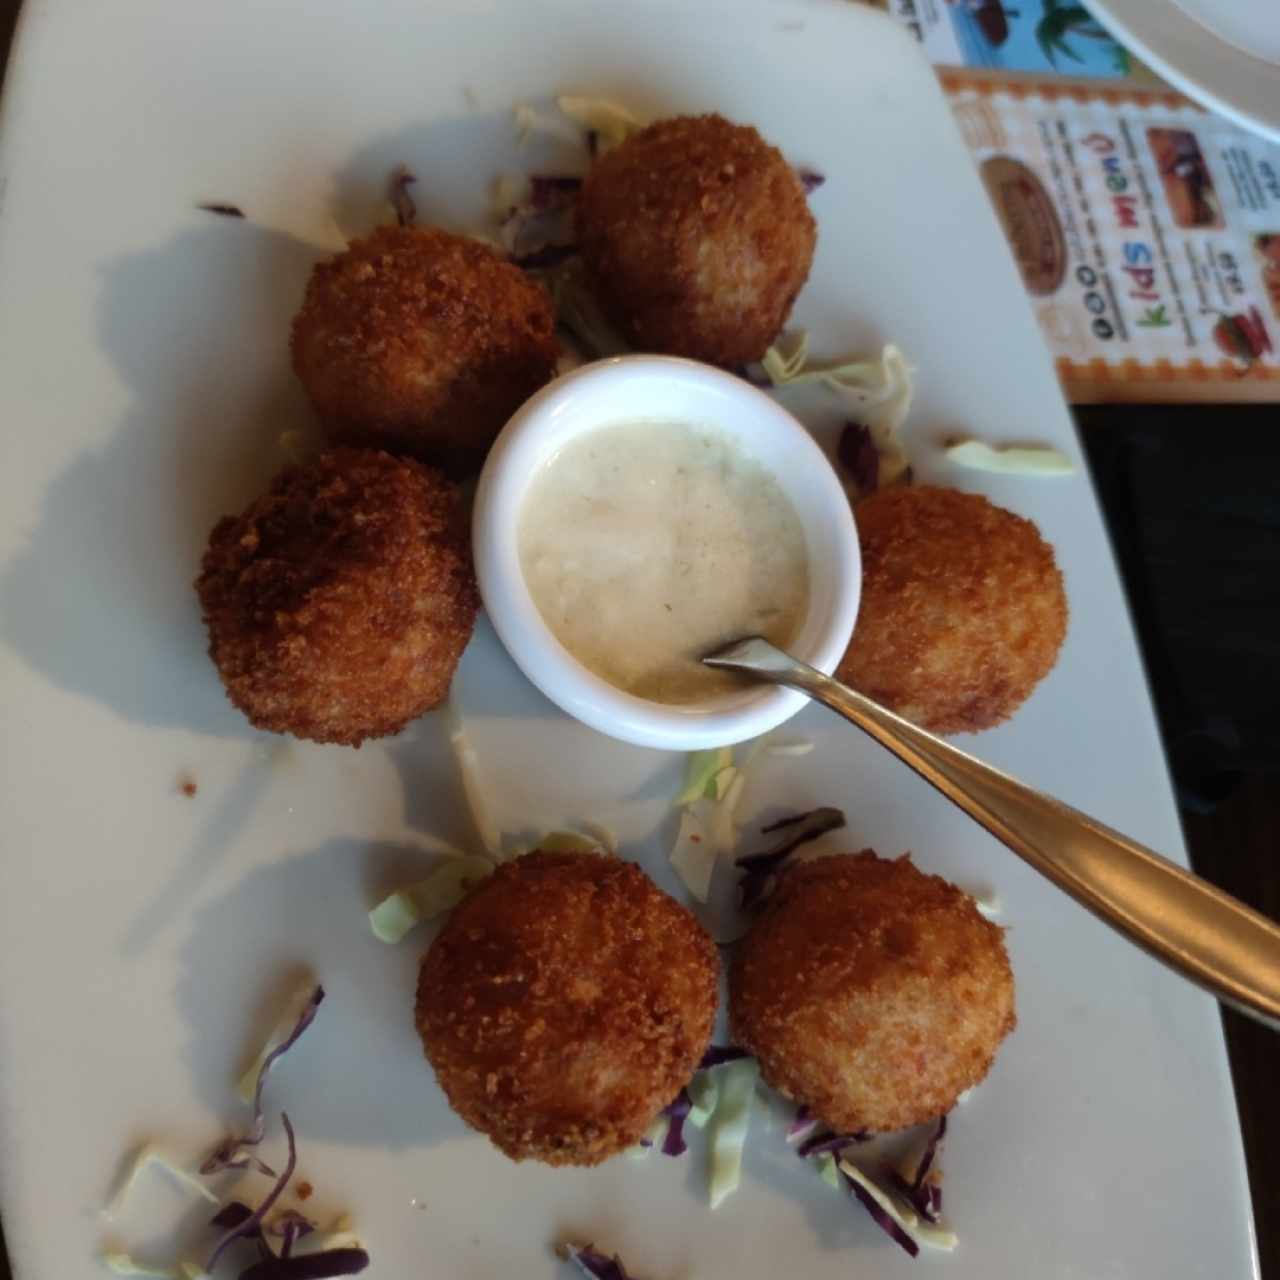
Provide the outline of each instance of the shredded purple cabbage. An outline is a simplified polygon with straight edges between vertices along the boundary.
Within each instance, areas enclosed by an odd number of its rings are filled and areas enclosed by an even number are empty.
[[[814,171],[804,168],[797,168],[795,171],[806,195],[811,194],[826,182],[825,176]]]
[[[267,1234],[283,1237],[279,1253],[283,1259],[291,1256],[294,1245],[300,1240],[317,1229],[315,1223],[296,1209],[288,1208],[277,1215],[265,1229]]]
[[[853,480],[860,494],[865,495],[876,491],[879,481],[880,455],[873,442],[869,428],[861,423],[850,421],[845,425],[840,438],[837,451],[838,459]]]
[[[942,1206],[942,1188],[936,1180],[930,1180],[947,1127],[947,1115],[940,1116],[936,1127],[922,1153],[913,1178],[909,1181],[895,1169],[888,1169],[888,1176],[894,1185],[925,1220],[936,1224],[940,1218]]]
[[[564,1260],[573,1262],[582,1274],[598,1280],[636,1280],[627,1271],[621,1259],[616,1255],[610,1257],[598,1251],[590,1244],[581,1245],[563,1244],[557,1247],[557,1252]]]
[[[237,219],[244,219],[246,214],[238,207],[229,203],[213,202],[207,202],[196,205],[199,210],[226,217]]]
[[[748,1058],[750,1054],[745,1050],[734,1046],[719,1046],[713,1045],[708,1048],[699,1064],[698,1070],[706,1070],[720,1066],[727,1063]]]
[[[939,1117],[937,1125],[923,1152],[912,1183],[913,1187],[918,1188],[923,1185],[933,1167],[942,1141],[946,1135],[947,1125],[947,1115],[943,1114]]]
[[[389,198],[395,210],[398,226],[409,227],[415,225],[417,216],[416,206],[409,192],[409,187],[416,183],[416,177],[405,165],[399,165],[392,173],[389,185]]]
[[[576,255],[578,248],[575,241],[574,212],[582,180],[579,176],[530,174],[528,198],[508,211],[499,229],[499,237],[515,265],[527,270],[549,269]]]
[[[810,1135],[818,1123],[807,1105],[801,1105],[797,1109],[794,1117],[786,1132],[785,1137],[787,1142],[797,1142]]]
[[[692,1109],[692,1100],[686,1088],[682,1088],[673,1102],[663,1109],[661,1114],[667,1117],[669,1121],[662,1146],[663,1154],[670,1157],[677,1157],[685,1153],[688,1147],[683,1134],[685,1123]]]
[[[214,1246],[205,1267],[206,1272],[212,1272],[218,1260],[226,1248],[235,1240],[243,1237],[260,1236],[265,1217],[284,1190],[294,1173],[297,1161],[296,1143],[293,1129],[286,1112],[282,1112],[281,1117],[285,1129],[288,1146],[288,1155],[284,1170],[259,1207],[248,1216],[227,1229]]]
[[[536,174],[529,177],[530,191],[529,201],[534,209],[564,208],[566,204],[571,205],[581,189],[584,180],[579,176],[565,175],[546,175]]]
[[[267,1076],[277,1061],[292,1047],[311,1024],[320,1005],[326,997],[323,986],[317,985],[297,1022],[287,1038],[263,1060],[255,1086],[253,1122],[248,1133],[240,1137],[229,1135],[210,1154],[201,1165],[199,1172],[206,1176],[228,1169],[244,1169],[252,1165],[267,1176],[275,1177],[274,1170],[246,1149],[261,1144],[265,1131],[263,1092]]]
[[[253,1215],[253,1211],[245,1203],[235,1200],[231,1200],[209,1221],[211,1226],[226,1229],[241,1225]]]
[[[935,1182],[929,1182],[917,1188],[912,1186],[896,1169],[886,1166],[884,1170],[885,1176],[895,1189],[925,1221],[935,1225],[940,1222],[942,1209],[942,1190],[940,1185]]]
[[[369,1255],[363,1248],[345,1247],[306,1254],[265,1258],[252,1265],[240,1273],[239,1280],[325,1280],[329,1278],[355,1275],[364,1271],[369,1264]]]
[[[875,1222],[913,1258],[919,1254],[919,1246],[867,1191],[837,1165],[840,1177],[857,1198]]]
[[[797,1150],[797,1155],[803,1158],[824,1154],[837,1154],[849,1146],[869,1141],[871,1134],[864,1129],[851,1133],[839,1134],[824,1130],[801,1143]]]
[[[823,807],[791,818],[780,820],[762,829],[762,835],[785,829],[786,833],[775,846],[759,853],[738,858],[734,864],[743,871],[739,884],[739,904],[743,911],[755,905],[771,893],[778,873],[794,851],[802,845],[818,838],[830,831],[842,828],[847,824],[844,813],[837,808]]]

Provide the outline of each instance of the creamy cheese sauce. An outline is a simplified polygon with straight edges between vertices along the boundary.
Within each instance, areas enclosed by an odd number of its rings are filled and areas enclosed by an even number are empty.
[[[740,686],[740,677],[701,666],[700,656],[746,634],[759,634],[784,647],[792,641],[808,609],[809,579],[804,533],[797,512],[772,475],[715,428],[665,421],[638,421],[599,428],[574,439],[545,464],[532,481],[520,513],[519,550],[524,577],[542,617],[563,646],[592,671],[620,689],[646,699],[671,704],[688,704]]]

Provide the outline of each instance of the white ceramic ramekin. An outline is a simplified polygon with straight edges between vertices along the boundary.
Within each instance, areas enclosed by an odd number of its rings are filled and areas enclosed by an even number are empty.
[[[521,510],[531,479],[570,439],[596,428],[640,420],[683,421],[717,428],[736,438],[743,450],[772,472],[793,503],[803,525],[809,558],[810,610],[789,651],[829,675],[842,656],[856,619],[861,585],[860,552],[849,502],[825,455],[802,426],[776,402],[738,377],[692,361],[660,356],[626,356],[587,365],[552,382],[518,410],[493,445],[478,484],[473,517],[474,552],[479,585],[490,620],[515,662],[545,695],[578,720],[613,737],[644,746],[684,751],[731,744],[769,731],[797,712],[807,700],[801,693],[766,685],[744,687],[697,705],[665,705],[626,694],[588,670],[561,645],[540,614],[523,577],[517,543]]]

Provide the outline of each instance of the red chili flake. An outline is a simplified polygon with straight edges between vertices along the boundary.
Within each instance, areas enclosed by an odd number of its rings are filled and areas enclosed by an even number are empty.
[[[182,795],[188,798],[193,798],[197,793],[198,787],[194,779],[189,775],[182,775],[179,779],[178,784],[178,788]]]
[[[691,842],[696,843],[701,843],[701,837],[696,834],[691,834],[689,838]]]
[[[296,1184],[295,1193],[298,1199],[304,1201],[308,1199],[313,1193],[314,1189],[312,1185],[309,1181],[303,1180]]]

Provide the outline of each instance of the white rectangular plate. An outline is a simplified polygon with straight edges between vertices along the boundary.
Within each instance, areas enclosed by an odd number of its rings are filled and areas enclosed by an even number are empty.
[[[410,164],[424,216],[473,225],[497,170],[534,163],[514,145],[511,105],[566,89],[604,91],[649,113],[714,110],[748,122],[829,181],[814,197],[820,252],[797,314],[823,355],[900,343],[919,371],[907,437],[921,479],[976,489],[1035,520],[1059,550],[1073,612],[1061,663],[1010,724],[971,742],[985,757],[1176,857],[1181,840],[1133,635],[1088,478],[1037,481],[951,470],[936,445],[956,431],[1080,452],[1017,274],[930,71],[904,34],[878,15],[841,3],[384,0],[29,2],[6,97],[0,168],[0,681],[4,710],[0,739],[0,1203],[20,1280],[90,1275],[107,1238],[163,1259],[175,1246],[162,1221],[197,1222],[203,1209],[146,1193],[114,1224],[99,1215],[123,1153],[147,1136],[192,1159],[241,1116],[229,1089],[292,971],[310,966],[330,991],[314,1029],[272,1081],[269,1104],[291,1111],[318,1209],[350,1208],[371,1245],[375,1276],[554,1277],[550,1243],[565,1234],[597,1240],[644,1278],[899,1275],[934,1265],[964,1279],[1249,1276],[1254,1264],[1240,1141],[1215,1006],[1098,925],[851,729],[810,709],[793,726],[819,744],[808,757],[769,761],[749,802],[752,813],[831,802],[849,810],[846,847],[913,852],[921,867],[1000,893],[1018,985],[1019,1025],[987,1082],[958,1114],[946,1153],[948,1212],[963,1241],[953,1256],[910,1262],[845,1198],[829,1192],[761,1123],[753,1136],[742,1190],[714,1215],[706,1210],[702,1145],[681,1160],[614,1161],[593,1172],[512,1165],[451,1115],[422,1059],[410,1017],[420,938],[387,949],[370,936],[364,912],[381,893],[428,865],[433,842],[472,839],[439,716],[357,752],[258,735],[227,705],[208,659],[191,582],[210,524],[252,497],[282,460],[279,434],[309,421],[287,363],[287,327],[315,258],[385,216],[384,181],[393,164]],[[515,833],[588,817],[611,824],[664,885],[679,759],[611,743],[564,719],[526,685],[482,623],[455,689],[502,827]],[[206,199],[241,205],[245,222],[197,212]]]

